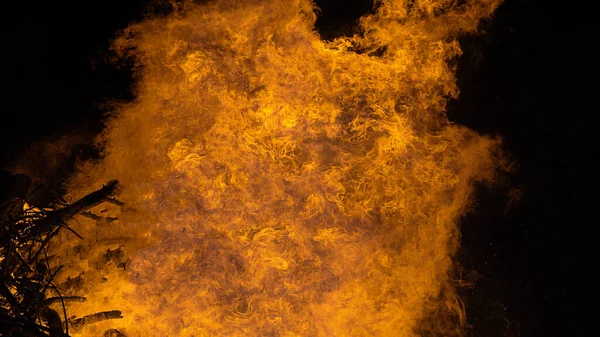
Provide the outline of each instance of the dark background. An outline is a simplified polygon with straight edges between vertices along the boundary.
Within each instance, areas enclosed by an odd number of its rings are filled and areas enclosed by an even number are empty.
[[[502,186],[480,189],[478,200],[462,222],[463,250],[458,259],[465,271],[465,278],[477,281],[476,286],[463,290],[473,336],[583,336],[584,329],[592,326],[585,318],[592,305],[591,278],[585,270],[592,269],[592,230],[596,222],[588,210],[593,207],[591,162],[596,153],[593,144],[592,101],[597,98],[596,33],[590,16],[591,8],[577,7],[565,2],[507,0],[497,11],[493,20],[482,24],[485,35],[462,38],[465,54],[459,60],[460,99],[450,104],[449,115],[452,120],[486,134],[502,136],[506,150],[517,164]],[[6,27],[2,33],[2,110],[0,122],[0,167],[13,164],[34,144],[43,140],[77,142],[81,144],[70,149],[65,158],[94,156],[91,140],[102,128],[102,120],[107,100],[131,99],[131,73],[108,64],[106,55],[110,39],[130,21],[140,20],[145,9],[143,0],[105,0],[101,1],[69,1],[43,4],[27,3],[2,5]],[[317,27],[325,38],[351,32],[353,21],[372,7],[367,0],[337,1],[317,1],[323,11]],[[37,170],[51,174],[64,173],[72,163],[46,166],[41,155]],[[520,191],[521,197],[516,204],[506,204],[510,190]]]

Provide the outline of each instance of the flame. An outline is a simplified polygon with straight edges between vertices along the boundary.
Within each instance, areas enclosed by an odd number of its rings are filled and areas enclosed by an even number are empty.
[[[458,95],[453,68],[447,62],[461,54],[456,37],[476,30],[480,19],[489,17],[500,2],[496,0],[387,0],[379,1],[376,13],[360,19],[361,34],[323,42],[315,31],[315,6],[310,0],[220,0],[201,5],[185,4],[166,17],[152,18],[130,26],[114,44],[115,51],[136,60],[136,100],[120,107],[99,139],[105,154],[100,162],[84,164],[69,186],[73,195],[84,194],[106,180],[118,179],[123,187],[119,198],[126,204],[121,211],[115,206],[102,211],[120,217],[117,221],[80,220],[74,227],[87,238],[83,241],[63,239],[54,255],[72,271],[59,276],[72,288],[84,293],[88,302],[69,304],[69,312],[80,316],[102,310],[122,309],[124,319],[88,325],[74,334],[96,336],[110,327],[132,336],[418,336],[428,331],[445,335],[460,334],[465,317],[452,285],[453,257],[459,246],[457,221],[466,208],[476,182],[493,179],[498,141],[448,121],[445,115],[446,101]]]

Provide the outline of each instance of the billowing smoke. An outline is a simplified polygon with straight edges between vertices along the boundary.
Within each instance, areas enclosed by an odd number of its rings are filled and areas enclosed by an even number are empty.
[[[89,301],[70,305],[68,310],[79,315],[103,310],[122,309],[124,319],[90,325],[78,333],[94,336],[112,326],[128,336],[410,336],[435,333],[446,336],[460,334],[464,320],[463,309],[452,285],[453,257],[459,245],[457,221],[469,203],[474,183],[492,179],[497,162],[493,154],[499,142],[449,122],[444,114],[447,100],[458,96],[454,70],[447,63],[461,53],[457,37],[477,30],[480,19],[489,17],[499,2],[494,0],[387,0],[379,1],[377,12],[360,20],[361,34],[324,42],[315,31],[314,4],[308,0],[220,0],[201,5],[184,4],[167,17],[152,18],[130,26],[114,44],[115,51],[135,61],[137,77],[136,100],[118,108],[98,141],[104,152],[102,160],[82,166],[69,185],[73,196],[84,194],[111,179],[118,179],[122,187],[119,197],[125,206],[96,210],[103,220],[81,219],[73,227],[87,238],[82,241],[63,237],[56,262],[69,265],[61,276],[72,293],[85,294]]]

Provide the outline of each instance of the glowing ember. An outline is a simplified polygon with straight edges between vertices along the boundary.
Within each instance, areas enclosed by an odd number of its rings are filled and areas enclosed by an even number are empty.
[[[70,304],[69,311],[77,316],[119,308],[125,318],[89,325],[77,333],[96,337],[110,327],[132,336],[417,336],[428,330],[446,335],[459,334],[464,314],[450,282],[453,256],[459,244],[456,222],[467,206],[473,183],[493,177],[495,141],[447,121],[444,112],[447,99],[457,96],[453,70],[446,62],[460,53],[457,35],[476,30],[479,20],[490,15],[500,1],[480,0],[465,3],[452,0],[382,1],[377,13],[360,20],[365,35],[323,42],[314,30],[314,6],[309,0],[220,0],[202,6],[186,5],[167,18],[150,19],[129,28],[115,44],[115,49],[138,60],[137,100],[119,108],[100,140],[106,152],[103,161],[84,166],[71,184],[72,195],[80,195],[111,179],[118,179],[123,186],[119,199],[126,203],[121,212],[117,205],[101,214],[120,217],[118,221],[82,221],[73,225],[79,233],[86,233],[86,241],[63,240],[56,263],[67,263],[72,273],[59,276],[70,279],[70,292],[87,296],[88,302]]]

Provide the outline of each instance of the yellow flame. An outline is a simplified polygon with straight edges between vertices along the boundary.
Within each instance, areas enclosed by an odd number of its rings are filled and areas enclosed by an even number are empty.
[[[56,263],[67,263],[72,273],[61,278],[80,276],[87,302],[71,304],[68,311],[79,316],[103,310],[121,309],[125,319],[94,324],[75,332],[95,337],[111,326],[131,336],[413,336],[443,327],[443,336],[460,332],[464,312],[450,284],[452,257],[458,246],[457,220],[466,208],[475,182],[493,178],[497,141],[446,121],[445,102],[458,94],[453,71],[447,62],[461,53],[456,37],[476,30],[480,19],[490,16],[500,1],[416,0],[380,0],[377,13],[361,18],[362,35],[325,42],[314,31],[314,4],[308,0],[221,0],[202,5],[187,4],[168,17],[150,19],[130,26],[115,44],[115,50],[136,58],[138,66],[137,100],[120,108],[100,139],[106,153],[102,161],[84,166],[71,183],[72,194],[81,194],[109,179],[118,179],[124,187],[119,198],[127,204],[122,211],[109,209],[106,214],[118,214],[119,221],[106,223],[80,220],[75,229],[86,234],[87,242],[63,239]],[[124,249],[123,264],[109,263],[106,249]]]

